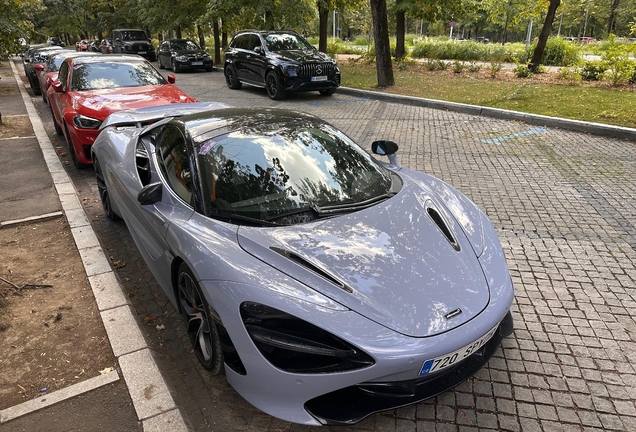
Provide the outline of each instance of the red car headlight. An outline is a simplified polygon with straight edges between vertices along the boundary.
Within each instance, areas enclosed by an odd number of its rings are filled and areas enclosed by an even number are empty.
[[[102,121],[92,118],[77,114],[77,115],[73,117],[73,122],[77,128],[86,129],[97,129],[102,125]]]

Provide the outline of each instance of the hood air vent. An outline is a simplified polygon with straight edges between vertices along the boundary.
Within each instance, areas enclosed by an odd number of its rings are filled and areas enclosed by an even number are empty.
[[[317,267],[298,255],[294,253],[281,248],[275,247],[270,247],[271,250],[278,253],[299,265],[309,270],[330,282],[340,288],[349,293],[353,293],[353,290],[324,271]]]
[[[457,241],[454,237],[450,229],[438,211],[431,207],[427,207],[427,213],[442,232],[446,238],[455,250],[460,251],[460,246]]]

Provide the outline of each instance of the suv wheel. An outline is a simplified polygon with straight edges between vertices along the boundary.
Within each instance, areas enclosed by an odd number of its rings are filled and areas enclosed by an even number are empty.
[[[227,86],[231,89],[240,89],[242,86],[242,84],[237,78],[234,70],[233,67],[229,65],[225,67],[224,73],[226,81]]]
[[[160,56],[159,58],[158,56],[157,61],[159,69],[164,69],[164,65],[162,64]]]
[[[278,75],[275,71],[271,71],[266,74],[265,84],[267,92],[270,98],[274,100],[279,100],[284,99],[285,95],[285,91],[282,87]]]

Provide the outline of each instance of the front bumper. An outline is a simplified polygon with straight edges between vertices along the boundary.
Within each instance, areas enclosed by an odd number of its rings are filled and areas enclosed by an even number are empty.
[[[494,354],[504,338],[513,332],[513,317],[509,311],[495,334],[483,347],[461,362],[439,373],[407,381],[387,382],[371,382],[361,383],[319,396],[305,403],[305,409],[323,425],[348,425],[356,423],[374,413],[413,404],[436,396],[454,387],[468,379],[483,367]]]
[[[211,59],[195,60],[181,61],[174,59],[175,64],[180,68],[185,69],[198,69],[205,68],[205,69],[213,67],[213,63]]]
[[[99,130],[87,129],[80,129],[75,126],[71,119],[70,123],[67,120],[69,134],[73,144],[76,157],[78,162],[84,164],[92,164],[91,153],[91,148],[100,132]]]
[[[285,77],[285,90],[294,92],[315,91],[340,87],[340,74],[329,75],[325,81],[312,81],[312,77]]]

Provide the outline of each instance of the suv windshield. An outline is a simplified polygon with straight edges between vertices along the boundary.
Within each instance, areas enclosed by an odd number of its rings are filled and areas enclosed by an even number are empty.
[[[199,152],[203,194],[210,198],[211,204],[206,212],[210,216],[249,218],[259,221],[285,225],[308,222],[328,213],[327,207],[338,207],[338,211],[351,211],[369,206],[368,202],[387,197],[391,190],[392,182],[390,173],[341,132],[327,124],[305,122],[298,126],[281,126],[273,128],[270,132],[255,132],[250,129],[232,132],[201,142]]]
[[[139,30],[140,31],[121,31],[121,38],[123,41],[136,40],[147,40],[146,36],[144,32]]]
[[[144,61],[116,62],[111,61],[100,63],[84,63],[74,64],[70,90],[76,91],[104,89],[124,87],[132,87],[154,85],[166,84],[165,79],[148,63]]]
[[[268,50],[274,52],[278,51],[299,50],[312,50],[315,48],[303,38],[298,35],[292,34],[268,34],[265,36],[265,40]]]

